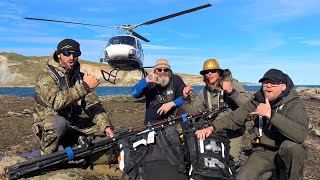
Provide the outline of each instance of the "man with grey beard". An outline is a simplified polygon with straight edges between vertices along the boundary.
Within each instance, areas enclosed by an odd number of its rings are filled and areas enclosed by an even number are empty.
[[[171,67],[166,59],[159,59],[150,74],[135,85],[132,89],[132,97],[139,98],[145,96],[146,100],[146,108],[144,124],[154,123],[167,118],[171,115],[174,115],[184,113],[184,112],[178,108],[190,97],[183,98],[183,91],[185,84],[179,76],[172,73]],[[174,179],[181,180],[188,179],[186,173],[186,163],[184,159],[184,154],[179,139],[177,130],[173,125],[160,131],[158,131],[155,137],[154,143],[148,144],[146,155],[140,160],[142,161],[136,164],[140,165],[133,171],[139,173],[134,175],[129,172],[128,175],[133,179],[156,179],[161,180]],[[149,140],[149,134],[148,136],[148,142]]]
[[[166,59],[158,59],[153,69],[149,76],[143,79],[135,85],[132,89],[132,96],[136,98],[146,97],[146,101],[145,124],[157,122],[158,121],[167,118],[171,115],[175,115],[177,111],[179,106],[183,105],[183,91],[185,84],[179,76],[172,73],[170,65]],[[186,97],[185,101],[186,100],[190,97]]]

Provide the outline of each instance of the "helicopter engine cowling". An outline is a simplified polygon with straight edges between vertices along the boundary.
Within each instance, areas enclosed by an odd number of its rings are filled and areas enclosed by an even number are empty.
[[[110,66],[121,70],[127,70],[129,71],[135,69],[141,69],[142,67],[142,61],[140,55],[142,53],[138,53],[136,49],[132,46],[124,44],[113,44],[115,45],[110,45],[106,48],[106,52],[107,56],[105,56],[105,61],[107,61]]]
[[[135,51],[134,47],[130,46],[131,45],[121,44],[114,44],[116,45],[111,45],[106,48],[106,53],[107,51],[108,57],[106,58],[111,59],[127,59],[129,58],[129,54],[130,50],[134,50]]]

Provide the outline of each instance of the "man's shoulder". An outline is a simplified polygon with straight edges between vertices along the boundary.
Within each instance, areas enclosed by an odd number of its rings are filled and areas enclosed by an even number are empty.
[[[47,67],[43,69],[42,72],[39,73],[36,80],[36,83],[42,81],[48,81],[56,78],[55,77],[54,75],[48,67]]]
[[[178,75],[174,74],[172,74],[173,76],[172,75],[173,81],[182,81],[183,82],[182,78]]]

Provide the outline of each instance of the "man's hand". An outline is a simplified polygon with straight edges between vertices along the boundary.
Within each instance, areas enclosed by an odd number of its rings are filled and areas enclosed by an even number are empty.
[[[158,114],[160,115],[165,114],[169,111],[170,111],[171,108],[175,106],[174,102],[171,101],[171,102],[166,103],[161,106],[157,111]]]
[[[86,84],[87,83],[91,90],[92,89],[93,89],[97,87],[101,82],[99,79],[92,75],[88,74],[88,71],[84,70],[84,73],[83,80]]]
[[[112,129],[113,128],[109,127],[105,129],[106,136],[113,138],[115,134]]]
[[[251,115],[260,115],[268,118],[269,120],[271,117],[271,108],[268,98],[265,98],[265,102],[267,103],[261,103],[257,106],[256,111],[249,113]]]
[[[154,68],[151,72],[146,78],[147,83],[158,83],[158,80],[157,82],[158,78],[158,75],[154,73],[155,69]]]
[[[198,130],[194,133],[196,134],[198,139],[205,140],[206,137],[210,136],[214,129],[214,127],[212,126],[210,126],[206,128],[201,130]]]
[[[231,93],[233,89],[232,84],[230,81],[224,81],[223,80],[222,85],[223,91],[224,89],[227,93]]]
[[[193,92],[194,88],[191,86],[186,86],[185,88],[184,86],[183,93],[184,98],[185,98]]]

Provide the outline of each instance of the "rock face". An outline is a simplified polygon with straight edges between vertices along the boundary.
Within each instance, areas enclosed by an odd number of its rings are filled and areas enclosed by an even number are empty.
[[[299,87],[295,90],[297,90],[297,92],[306,98],[316,99],[320,99],[320,88],[309,88],[303,87]]]

